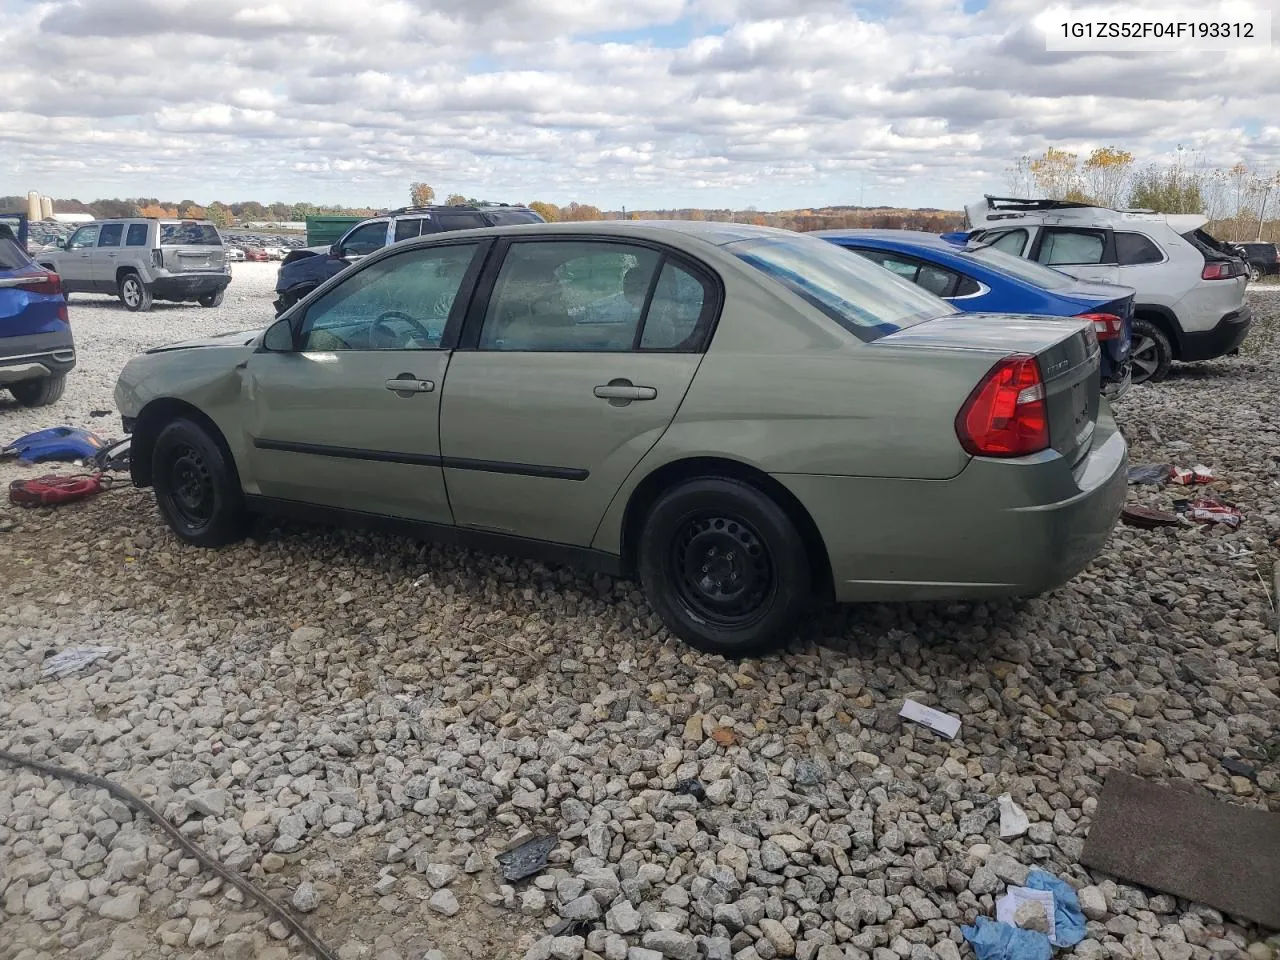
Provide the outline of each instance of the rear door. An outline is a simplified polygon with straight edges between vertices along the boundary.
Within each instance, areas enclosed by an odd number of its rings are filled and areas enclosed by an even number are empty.
[[[1079,278],[1109,283],[1120,283],[1114,235],[1110,229],[1054,226],[1044,226],[1033,244],[1031,259]]]
[[[202,221],[172,221],[158,223],[158,247],[163,268],[174,273],[224,272],[226,257],[221,237],[213,224]]]
[[[95,252],[91,260],[91,279],[96,289],[102,292],[113,293],[116,289],[116,274],[123,242],[126,224],[115,222],[103,224],[99,233]]]
[[[670,424],[697,369],[722,297],[715,279],[696,264],[656,246],[589,237],[501,241],[449,368],[441,416],[441,443],[450,502],[458,525],[587,547],[604,512],[622,482]]]

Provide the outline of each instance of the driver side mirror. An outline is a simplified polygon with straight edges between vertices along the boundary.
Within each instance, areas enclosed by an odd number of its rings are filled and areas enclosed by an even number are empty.
[[[60,237],[55,239],[55,247],[62,249],[66,249],[68,241],[67,238]]]
[[[294,333],[292,323],[287,318],[277,321],[268,328],[263,338],[262,345],[263,349],[272,352],[292,352],[296,349]]]
[[[339,242],[335,242],[329,247],[329,252],[332,257],[341,258],[342,254],[341,246]]]

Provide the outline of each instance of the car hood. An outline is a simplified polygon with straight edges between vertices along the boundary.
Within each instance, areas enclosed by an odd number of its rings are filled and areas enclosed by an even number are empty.
[[[155,354],[182,350],[217,347],[229,347],[240,348],[251,345],[263,333],[264,327],[255,329],[236,331],[222,334],[164,345],[145,351],[149,354]]]

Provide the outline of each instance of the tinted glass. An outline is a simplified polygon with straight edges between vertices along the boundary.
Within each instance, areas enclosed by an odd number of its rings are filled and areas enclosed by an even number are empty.
[[[115,223],[111,223],[103,225],[99,235],[98,244],[99,247],[114,247],[119,246],[125,224]]]
[[[981,293],[981,287],[979,283],[972,278],[965,275],[960,275],[955,290],[952,295],[954,297],[965,297],[975,295]]]
[[[742,240],[727,244],[725,248],[756,268],[765,276],[784,286],[864,340],[869,341],[930,319],[954,313],[953,308],[945,302],[859,257],[850,257],[847,251],[820,239],[798,235],[794,237]]]
[[[1147,237],[1139,233],[1115,232],[1117,262],[1122,265],[1135,265],[1162,262],[1164,259],[1158,247]]]
[[[705,334],[703,327],[710,319],[707,309],[711,295],[710,288],[698,277],[671,261],[667,261],[663,266],[646,315],[640,345],[642,349],[665,350],[682,350],[695,349],[700,345]]]
[[[1019,229],[999,234],[993,240],[988,232],[981,238],[981,242],[987,243],[993,248],[1007,253],[1015,257],[1021,256],[1024,252],[1028,237],[1027,231]]]
[[[525,210],[510,211],[506,210],[488,211],[486,217],[490,224],[497,226],[515,224],[543,222],[542,218],[531,211]]]
[[[126,246],[147,246],[148,225],[141,223],[128,224],[128,230],[126,238]]]
[[[1013,255],[993,246],[965,250],[962,255],[990,267],[1012,275],[1024,281],[1045,289],[1053,290],[1073,286],[1077,281],[1065,274],[1036,262]]]
[[[1100,232],[1072,230],[1052,228],[1046,230],[1037,259],[1044,264],[1098,264],[1102,262],[1105,248],[1105,235]]]
[[[516,351],[616,351],[632,349],[660,254],[650,249],[622,244],[582,241],[514,243],[509,249],[496,282],[480,336],[480,349]]]
[[[945,269],[929,264],[922,264],[916,277],[917,285],[940,297],[950,296],[957,280],[957,275]]]
[[[386,245],[387,221],[379,221],[358,226],[341,242],[341,252],[345,255],[367,255],[377,251]]]
[[[212,224],[196,222],[185,222],[181,223],[161,223],[160,228],[160,245],[165,246],[191,245],[202,246],[221,246],[222,242],[217,230]]]
[[[95,246],[101,229],[98,224],[84,226],[77,229],[68,242],[66,249],[79,249]]]
[[[422,223],[421,218],[400,218],[395,221],[394,242],[398,242],[419,236]]]
[[[0,270],[11,270],[26,266],[32,262],[15,240],[0,237]]]
[[[307,308],[302,329],[303,349],[312,351],[432,349],[438,347],[465,273],[474,256],[477,244],[469,243],[412,250],[387,258],[357,272]]]
[[[446,231],[476,228],[486,226],[483,216],[478,213],[447,213],[437,215],[437,219],[440,225],[440,229]]]

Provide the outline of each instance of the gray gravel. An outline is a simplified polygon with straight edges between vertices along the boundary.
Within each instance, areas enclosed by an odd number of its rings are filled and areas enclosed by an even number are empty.
[[[635,960],[956,960],[971,953],[958,932],[1033,866],[1051,870],[1081,888],[1089,935],[1074,952],[1092,960],[1273,960],[1277,939],[1212,909],[1092,874],[1077,863],[1106,771],[1121,768],[1280,812],[1280,664],[1266,590],[1280,529],[1280,431],[1273,413],[1280,386],[1280,296],[1253,297],[1262,324],[1243,355],[1178,371],[1167,384],[1137,388],[1120,410],[1137,461],[1207,463],[1224,478],[1214,489],[1244,509],[1240,530],[1188,526],[1164,532],[1117,528],[1104,554],[1073,583],[1047,597],[1019,603],[869,606],[824,614],[785,655],[735,664],[672,642],[633,584],[361,533],[263,525],[249,542],[212,553],[181,547],[161,524],[148,492],[123,489],[60,511],[0,512],[0,745],[119,780],[168,813],[190,837],[297,909],[342,958],[446,960],[487,957]],[[285,929],[105,793],[0,767],[0,959],[189,957],[281,960],[305,955]],[[111,380],[129,354],[157,342],[267,322],[272,265],[240,264],[223,308],[163,307],[144,317],[87,296],[72,303],[82,359],[62,403],[36,415],[0,406],[9,433],[66,421],[115,430],[87,413],[111,406]],[[512,887],[492,858],[524,837],[558,832],[548,870]],[[41,680],[40,662],[54,650],[87,642],[117,647],[119,654],[62,680]],[[906,696],[962,716],[954,742],[896,718]],[[1031,830],[1012,842],[999,839],[996,797],[1007,792],[1029,813]],[[1133,488],[1134,500],[1168,505],[1180,491]],[[1231,756],[1257,769],[1257,785],[1222,768]]]

